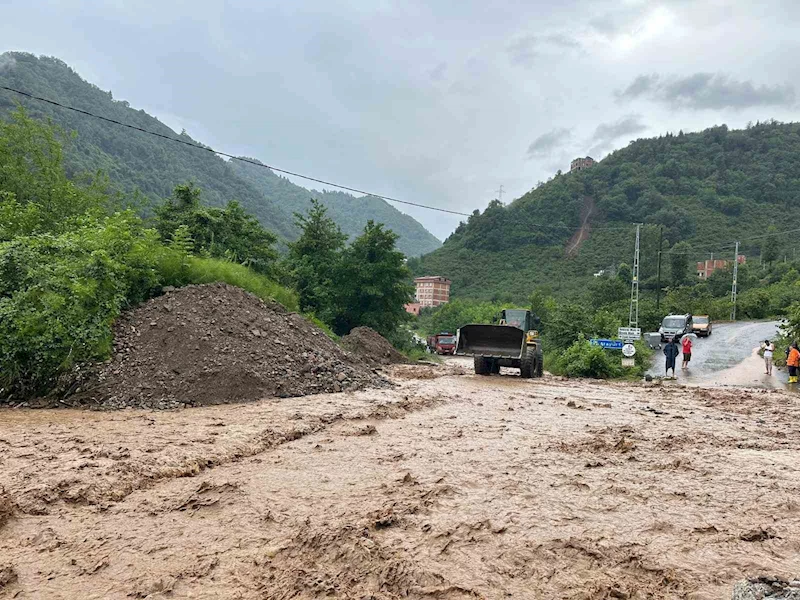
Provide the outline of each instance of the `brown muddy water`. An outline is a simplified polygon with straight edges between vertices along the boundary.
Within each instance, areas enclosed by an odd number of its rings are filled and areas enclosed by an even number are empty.
[[[390,370],[396,389],[313,396],[162,412],[135,410],[112,412],[1,410],[0,418],[0,598],[219,598],[242,599],[315,598],[537,598],[604,599],[729,598],[734,581],[748,575],[796,576],[800,571],[800,409],[797,397],[777,391],[651,385],[467,375],[458,359],[440,367],[396,367]]]

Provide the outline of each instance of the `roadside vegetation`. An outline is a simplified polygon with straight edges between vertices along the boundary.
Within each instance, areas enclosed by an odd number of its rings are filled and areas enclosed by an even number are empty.
[[[403,255],[394,248],[398,235],[371,221],[351,244],[316,202],[306,216],[297,215],[301,235],[284,260],[275,251],[276,236],[265,229],[233,200],[218,208],[203,206],[200,189],[191,184],[181,185],[146,220],[130,207],[137,198],[113,192],[102,173],[67,176],[63,149],[69,136],[54,125],[32,119],[20,108],[6,121],[0,120],[0,397],[24,397],[47,393],[81,364],[108,359],[112,349],[112,324],[122,311],[162,293],[165,288],[222,281],[242,288],[267,301],[277,301],[290,310],[303,311],[332,337],[346,333],[353,327],[366,324],[386,336],[405,342],[408,317],[402,307],[411,292]],[[317,253],[320,244],[328,246],[328,252]]]

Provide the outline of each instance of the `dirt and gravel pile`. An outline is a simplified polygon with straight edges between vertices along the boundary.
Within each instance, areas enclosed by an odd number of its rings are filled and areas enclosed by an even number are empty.
[[[89,404],[109,408],[139,407],[150,408],[168,408],[247,401],[273,396],[288,397],[390,385],[358,358],[341,349],[319,329],[297,314],[288,312],[279,304],[268,304],[239,288],[222,284],[211,284],[174,289],[126,313],[114,325],[114,358],[87,380],[68,401],[73,404]]]
[[[408,363],[407,358],[395,349],[388,340],[369,327],[356,327],[340,340],[341,346],[374,364],[386,365]]]

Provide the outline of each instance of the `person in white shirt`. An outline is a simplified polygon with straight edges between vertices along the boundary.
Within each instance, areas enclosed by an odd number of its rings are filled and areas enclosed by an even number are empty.
[[[769,341],[771,340],[766,340],[762,345],[763,350],[763,354],[766,370],[766,375],[772,375],[773,361],[773,356],[775,348],[774,344]]]

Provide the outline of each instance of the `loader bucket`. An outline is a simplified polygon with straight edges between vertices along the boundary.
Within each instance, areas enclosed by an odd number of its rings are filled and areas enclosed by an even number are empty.
[[[459,329],[457,341],[456,354],[461,355],[483,356],[497,358],[511,358],[518,359],[522,357],[525,341],[525,332],[515,327],[500,325],[490,325],[474,324],[464,326]]]

